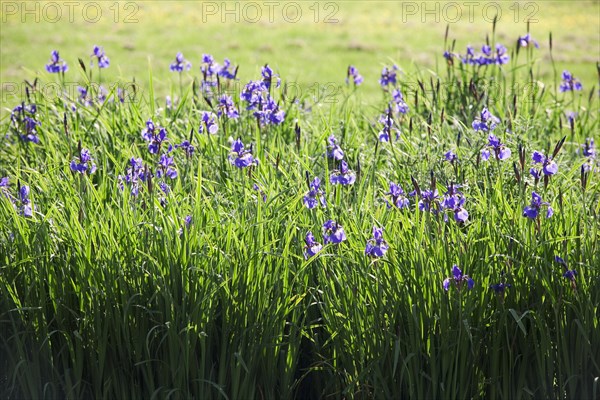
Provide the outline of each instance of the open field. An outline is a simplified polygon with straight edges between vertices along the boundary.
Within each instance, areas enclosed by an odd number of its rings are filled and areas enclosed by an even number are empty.
[[[375,2],[281,2],[270,23],[265,3],[257,3],[260,14],[242,3],[209,2],[130,2],[108,3],[76,3],[88,11],[71,22],[50,22],[48,3],[39,3],[40,23],[25,23],[20,3],[2,2],[2,117],[0,121],[0,399],[482,399],[600,399],[600,176],[598,94],[599,3],[527,2],[482,3],[472,22],[464,3],[457,3],[463,17],[445,26],[454,15],[445,3]],[[531,38],[526,38],[525,14],[539,21],[529,23]]]
[[[177,80],[167,68],[178,50],[194,63],[192,70],[183,76],[184,83],[199,75],[199,60],[203,53],[213,54],[217,59],[229,58],[236,65],[241,65],[239,73],[243,82],[257,74],[260,66],[269,63],[290,83],[297,84],[300,94],[315,94],[325,87],[327,101],[338,98],[348,64],[356,65],[367,81],[362,93],[367,99],[380,100],[376,82],[384,64],[395,63],[408,72],[443,65],[444,37],[446,25],[450,27],[448,45],[456,38],[456,50],[462,52],[468,44],[477,45],[490,35],[493,17],[498,15],[497,40],[507,46],[513,45],[517,37],[525,33],[528,18],[532,35],[542,45],[533,67],[544,80],[553,77],[548,49],[549,33],[553,34],[554,58],[559,70],[570,69],[589,87],[597,85],[598,77],[595,64],[600,57],[600,3],[596,1],[480,2],[431,2],[357,1],[311,2],[280,2],[271,3],[251,2],[257,7],[248,7],[238,2],[180,2],[138,1],[134,2],[87,2],[80,2],[70,8],[59,2],[57,10],[40,5],[39,12],[27,14],[25,6],[12,2],[3,2],[2,17],[0,76],[3,108],[8,107],[24,92],[24,86],[13,87],[27,78],[30,82],[40,73],[48,80],[43,67],[52,49],[57,49],[72,68],[76,66],[78,57],[87,61],[93,44],[103,45],[116,66],[104,72],[105,82],[131,82],[134,76],[143,90],[147,88],[148,68],[152,68],[157,94],[163,97]],[[84,79],[73,70],[67,77],[74,87]]]

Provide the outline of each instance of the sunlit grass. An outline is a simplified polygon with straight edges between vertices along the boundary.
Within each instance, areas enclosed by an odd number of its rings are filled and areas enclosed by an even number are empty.
[[[201,398],[205,399],[406,398],[597,398],[600,392],[599,284],[600,194],[597,159],[585,158],[582,145],[598,131],[597,94],[582,75],[584,91],[561,93],[557,89],[564,64],[559,60],[561,41],[554,36],[553,60],[544,72],[533,67],[544,62],[548,49],[523,51],[507,65],[478,67],[444,63],[444,29],[434,42],[418,50],[440,60],[439,68],[409,67],[386,46],[359,56],[341,50],[323,58],[340,38],[314,38],[314,59],[289,49],[280,63],[260,52],[240,56],[241,84],[230,89],[242,116],[238,121],[221,117],[217,134],[198,133],[203,112],[216,105],[199,90],[198,54],[179,46],[148,52],[149,61],[125,63],[119,60],[126,53],[103,44],[112,61],[109,69],[102,71],[102,82],[109,87],[116,77],[135,76],[139,95],[119,103],[116,91],[100,102],[85,105],[74,94],[50,97],[35,89],[11,103],[0,127],[0,178],[10,178],[0,193],[0,398]],[[270,91],[287,114],[282,124],[259,127],[238,94],[248,79],[258,79],[267,60],[284,82]],[[410,111],[396,117],[400,134],[389,142],[377,141],[389,95],[376,84],[381,67],[396,62],[407,71],[398,81]],[[156,167],[160,154],[151,154],[141,134],[149,118],[168,131],[161,152],[188,139],[196,149],[190,158],[179,147],[171,151],[178,174],[168,194],[162,193]],[[437,214],[420,209],[410,192],[437,189],[442,196],[452,183],[460,185],[469,219],[458,224],[450,211]],[[493,131],[512,152],[510,159],[482,161],[481,150],[488,145],[488,134],[471,128],[484,106],[501,119]],[[340,85],[337,102],[327,104],[306,93],[296,100],[283,89],[297,79],[310,79],[323,75]],[[352,186],[332,185],[328,177],[339,165],[326,157],[328,136],[335,135],[357,180]],[[331,218],[343,226],[348,239],[339,244],[326,244],[317,256],[305,259],[305,235],[309,230],[323,244],[322,225]],[[21,139],[24,127],[10,120],[10,110],[21,103],[37,105],[39,145]],[[559,171],[548,180],[534,181],[529,172],[533,150],[554,156]],[[158,31],[171,25],[170,11],[191,20],[190,3],[179,3],[167,12],[142,3]],[[123,181],[132,157],[139,158],[153,177],[142,182],[137,197]],[[260,163],[241,170],[229,163],[232,140],[240,138]],[[553,217],[531,220],[522,216],[534,190],[554,209]],[[328,205],[309,210],[303,204],[310,179],[320,176]],[[374,226],[381,227],[390,250],[381,258],[366,257],[365,247]],[[89,149],[98,170],[92,175],[73,173],[69,165],[81,147]],[[82,68],[61,48],[71,67],[66,76],[85,84],[98,83],[98,69]],[[196,64],[180,85],[177,74],[166,71],[178,49]],[[389,181],[400,183],[411,203],[407,209],[387,208]],[[446,292],[442,281],[452,276],[453,264],[474,280],[474,289],[452,284]],[[343,84],[348,64],[356,64],[366,81],[357,89]],[[27,184],[34,216],[24,217],[18,189]],[[350,28],[378,14],[373,7],[353,16]],[[511,47],[524,28],[508,27],[506,45]],[[48,54],[32,54],[29,66],[47,64]],[[555,256],[562,257],[577,274],[572,282]],[[43,72],[36,87],[62,79]],[[85,56],[92,48],[82,33],[82,49],[69,50]],[[489,287],[501,281],[510,285],[501,296]],[[448,41],[471,37],[451,28]],[[244,34],[243,26],[236,26],[222,36]],[[453,164],[443,159],[449,149],[459,158]],[[213,50],[219,62],[232,53]],[[501,24],[489,40],[500,42]],[[476,47],[485,41],[485,32],[472,42]],[[167,109],[165,95],[179,100]],[[565,112],[578,113],[571,124]],[[196,43],[198,53],[212,51]],[[376,38],[382,31],[367,29]]]

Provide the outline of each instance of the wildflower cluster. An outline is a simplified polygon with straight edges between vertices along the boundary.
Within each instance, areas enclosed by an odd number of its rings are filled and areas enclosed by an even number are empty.
[[[148,172],[147,167],[144,167],[143,163],[141,158],[134,158],[132,157],[129,161],[129,167],[127,170],[125,175],[118,175],[118,186],[121,191],[123,191],[126,184],[129,188],[132,196],[137,197],[141,190],[148,177]]]
[[[378,120],[383,126],[378,135],[379,142],[389,142],[392,134],[395,133],[396,141],[400,135],[400,129],[396,128],[396,124],[391,114],[391,108],[389,108],[387,113],[380,115],[379,120]]]
[[[148,142],[148,151],[152,154],[159,154],[163,142],[167,141],[167,132],[165,128],[156,126],[150,118],[146,123],[146,128],[142,132],[142,138]]]
[[[531,219],[536,220],[540,214],[541,208],[546,206],[546,218],[550,218],[554,212],[549,202],[543,202],[541,196],[535,192],[532,192],[532,199],[530,205],[525,207],[523,212],[523,216]]]
[[[15,197],[10,193],[9,182],[9,177],[4,177],[0,179],[0,193],[12,203],[16,210],[18,214],[27,217],[33,217],[33,210],[31,201],[29,197],[30,193],[29,186],[22,185],[18,182],[17,192],[17,196]]]
[[[98,46],[94,46],[92,53],[90,57],[92,59],[91,66],[93,66],[93,61],[94,57],[97,61],[99,69],[100,68],[105,68],[109,67],[110,63],[109,59],[106,55],[103,48]]]
[[[317,207],[320,203],[322,207],[326,207],[327,205],[323,189],[321,189],[321,180],[316,176],[309,185],[309,190],[307,194],[303,198],[303,203],[308,209],[312,209]]]
[[[562,81],[559,87],[559,92],[576,91],[582,91],[583,87],[580,81],[571,74],[568,70],[564,70],[562,74]]]
[[[21,140],[26,143],[32,143],[39,144],[40,142],[37,129],[41,124],[36,118],[37,106],[34,104],[25,105],[23,102],[12,110],[11,115],[11,122],[13,123],[13,127]]]
[[[455,264],[452,268],[452,277],[445,278],[443,282],[443,287],[446,292],[449,290],[451,283],[460,291],[463,287],[464,283],[466,282],[468,291],[474,287],[474,280],[470,277],[468,275],[464,275],[461,269]]]
[[[583,150],[582,155],[586,158],[585,162],[582,166],[583,172],[588,172],[593,170],[596,163],[596,158],[597,154],[595,144],[593,138],[586,138],[585,142],[583,146]]]
[[[365,251],[365,255],[373,257],[383,257],[389,248],[389,246],[383,238],[383,228],[373,226],[373,238],[368,240],[366,246]]]
[[[59,57],[59,53],[56,49],[51,52],[51,57],[50,61],[46,66],[46,71],[50,73],[63,73],[68,71],[68,66],[66,62]]]
[[[410,204],[409,199],[405,195],[405,193],[401,186],[395,183],[390,181],[389,184],[389,192],[386,193],[387,196],[390,196],[391,200],[391,204],[387,199],[385,200],[388,208],[394,206],[399,209],[408,208]]]
[[[263,79],[259,81],[250,81],[244,88],[241,93],[241,100],[247,103],[246,109],[254,112],[253,114],[261,126],[268,125],[279,125],[285,120],[285,111],[280,108],[278,104],[273,98],[270,93],[272,82],[274,76],[272,71],[267,64],[262,70],[262,75]],[[277,78],[276,88],[280,86],[280,79]]]
[[[463,64],[476,65],[480,66],[489,65],[505,65],[510,59],[506,47],[498,43],[496,46],[494,51],[487,43],[481,47],[481,52],[476,53],[473,47],[468,45],[464,56],[459,56]]]
[[[239,137],[238,139],[233,142],[229,156],[228,156],[230,163],[240,169],[252,166],[258,165],[258,159],[254,158],[252,154],[252,148],[246,150],[243,143]]]
[[[70,164],[70,168],[72,172],[83,174],[93,174],[96,170],[96,165],[93,161],[88,149],[82,148],[80,143],[79,156],[72,160]]]
[[[488,109],[484,107],[481,112],[479,116],[472,122],[472,126],[475,131],[480,131],[487,132],[492,130],[500,123],[500,119],[490,113]]]
[[[217,124],[217,117],[213,113],[205,110],[202,114],[200,125],[198,131],[201,134],[205,132],[212,134],[216,134],[219,128]]]
[[[336,137],[334,135],[330,135],[328,139],[328,154],[327,154],[329,158],[332,158],[338,161],[342,160],[344,157],[344,153],[337,141]]]
[[[381,76],[379,82],[382,88],[386,90],[388,86],[396,86],[397,82],[397,74],[399,70],[398,66],[394,64],[392,67],[385,66],[382,70]]]
[[[178,52],[176,56],[175,60],[170,66],[170,70],[173,72],[177,72],[181,73],[185,70],[187,71],[191,70],[192,63],[186,60],[181,52]]]
[[[363,83],[364,79],[363,79],[362,75],[360,75],[357,68],[351,65],[350,65],[347,70],[346,84],[349,85],[350,81],[350,78],[352,78],[354,86],[359,86]]]
[[[481,150],[481,159],[487,162],[492,154],[496,160],[504,160],[508,159],[511,155],[511,150],[503,144],[500,141],[495,135],[491,134],[488,137],[488,144],[485,148]]]
[[[350,185],[354,183],[356,179],[356,175],[355,172],[349,169],[347,162],[342,160],[339,169],[333,170],[330,176],[330,183],[335,185],[339,184],[344,185]]]
[[[331,243],[334,244],[338,244],[346,240],[347,238],[343,227],[334,220],[327,220],[323,225],[323,229],[324,243],[327,244]]]
[[[534,167],[530,168],[530,175],[535,179],[536,183],[542,175],[548,176],[552,176],[558,172],[558,166],[554,160],[550,157],[546,157],[542,152],[534,151],[532,155],[532,160],[535,165],[541,164],[541,169]]]
[[[235,119],[239,118],[239,113],[237,108],[233,101],[232,97],[226,94],[222,94],[219,98],[217,106],[218,110],[217,115],[220,117],[225,116],[230,119]]]
[[[539,43],[535,40],[533,39],[529,33],[519,37],[517,41],[518,47],[519,48],[531,47],[532,43],[535,48],[539,48]]]
[[[461,223],[465,223],[469,216],[467,210],[463,207],[466,201],[462,193],[457,190],[458,186],[450,184],[444,196],[443,200],[441,204],[443,208],[450,211],[453,215],[456,222]]]
[[[230,80],[236,80],[237,68],[232,71],[233,67],[229,59],[225,58],[222,65],[216,62],[213,56],[209,54],[203,54],[200,70],[203,78],[201,87],[204,94],[211,96],[213,88],[217,87],[221,79]]]

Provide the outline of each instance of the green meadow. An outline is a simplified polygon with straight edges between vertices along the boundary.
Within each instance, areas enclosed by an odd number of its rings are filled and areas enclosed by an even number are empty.
[[[600,393],[600,174],[598,100],[599,2],[190,2],[143,1],[139,2],[1,2],[0,235],[0,399],[599,399]]]

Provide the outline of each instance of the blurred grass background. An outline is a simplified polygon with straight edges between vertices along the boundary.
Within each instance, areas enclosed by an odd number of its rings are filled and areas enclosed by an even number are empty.
[[[57,77],[47,74],[44,68],[54,48],[69,63],[66,82],[83,82],[77,58],[87,61],[94,45],[103,46],[111,61],[111,67],[102,71],[102,82],[131,82],[134,76],[144,89],[147,85],[150,64],[158,97],[164,97],[172,86],[178,86],[178,77],[168,69],[178,50],[193,64],[191,71],[184,74],[184,83],[198,75],[202,53],[212,53],[220,63],[226,57],[240,66],[239,75],[242,83],[260,76],[260,66],[268,63],[287,81],[296,83],[306,90],[313,90],[315,81],[322,87],[331,81],[343,86],[347,65],[354,64],[367,82],[361,89],[366,97],[379,96],[378,79],[383,65],[396,62],[404,71],[439,67],[443,72],[444,33],[449,22],[449,44],[456,38],[456,52],[464,53],[467,44],[480,47],[492,30],[491,19],[497,14],[496,40],[511,49],[518,36],[526,32],[528,18],[532,36],[540,42],[540,49],[536,52],[538,73],[544,78],[552,75],[548,45],[550,31],[553,36],[554,59],[558,70],[569,69],[583,82],[586,91],[598,83],[596,64],[600,59],[600,1],[544,1],[460,2],[354,1],[240,2],[172,1],[75,2],[70,6],[63,2],[1,2],[1,55],[2,109],[12,108],[24,93],[23,79],[31,81],[38,75],[42,81],[56,81]],[[21,84],[19,93],[15,95],[14,83]]]

